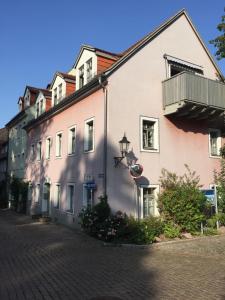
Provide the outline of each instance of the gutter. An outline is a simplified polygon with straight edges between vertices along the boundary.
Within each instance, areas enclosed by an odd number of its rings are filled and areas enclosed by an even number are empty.
[[[32,120],[23,127],[26,131],[28,131],[33,127],[40,124],[45,121],[60,113],[71,106],[85,98],[94,92],[101,88],[101,86],[99,82],[99,77],[96,77],[82,88],[78,90],[72,94],[63,99],[63,100],[46,112],[41,115],[36,119]]]
[[[104,96],[104,135],[103,154],[103,172],[104,176],[103,187],[103,196],[106,197],[107,197],[107,156],[108,147],[107,149],[108,143],[108,138],[107,134],[108,128],[108,93],[107,86],[108,82],[105,77],[106,76],[100,76],[99,79],[99,83],[101,86],[103,90]]]

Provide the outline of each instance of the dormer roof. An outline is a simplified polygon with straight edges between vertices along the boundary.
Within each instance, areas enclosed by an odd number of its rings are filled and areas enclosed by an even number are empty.
[[[69,74],[62,72],[56,72],[52,81],[52,83],[51,83],[49,88],[52,89],[52,88],[57,77],[58,76],[65,80],[66,82],[70,82],[75,83],[75,79],[76,77],[70,74]]]
[[[73,68],[77,68],[76,67],[84,50],[89,50],[87,51],[95,52],[96,55],[99,56],[105,57],[116,61],[122,56],[122,54],[118,54],[107,51],[99,48],[93,47],[89,45],[82,45],[81,47],[78,55],[74,65]]]
[[[24,101],[24,97],[20,96],[17,103],[18,105],[19,103]]]

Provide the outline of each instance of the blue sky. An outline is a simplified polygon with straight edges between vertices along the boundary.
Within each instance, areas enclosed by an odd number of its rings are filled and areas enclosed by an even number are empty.
[[[72,66],[82,44],[88,44],[114,52],[119,52],[127,48],[181,9],[186,8],[197,29],[211,51],[211,53],[215,53],[215,48],[207,42],[218,35],[216,27],[220,20],[223,13],[224,1],[220,0],[213,1],[173,0],[122,0],[106,1],[100,0],[93,1],[89,0],[83,1],[66,0],[62,1],[56,0],[8,0],[1,3],[0,16],[0,82],[1,88],[0,107],[0,127],[4,126],[18,111],[17,105],[18,97],[23,94],[26,85],[45,88],[52,79],[55,71],[68,71]],[[225,75],[225,60],[218,63]]]

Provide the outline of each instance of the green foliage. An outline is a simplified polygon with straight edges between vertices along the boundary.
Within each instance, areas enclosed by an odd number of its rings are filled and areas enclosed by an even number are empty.
[[[11,196],[12,194],[12,207],[17,211],[21,212],[25,212],[26,210],[26,205],[28,189],[28,183],[27,183],[20,179],[16,177],[12,177],[9,185]]]
[[[89,207],[85,209],[83,209],[79,215],[80,221],[81,226],[85,232],[92,236],[104,241],[111,242],[133,243],[138,244],[148,244],[154,242],[155,237],[163,233],[164,225],[161,219],[152,217],[147,218],[143,220],[137,220],[132,217],[128,217],[126,214],[119,211],[115,214],[110,214],[110,208],[107,202],[107,199],[103,199],[101,198],[99,203],[92,208]]]
[[[192,232],[199,230],[201,222],[205,219],[204,211],[207,205],[207,201],[204,195],[200,190],[199,178],[196,173],[191,171],[187,165],[185,165],[187,172],[183,176],[179,176],[164,169],[162,171],[162,175],[160,178],[161,185],[163,190],[159,197],[158,203],[160,212],[161,212],[167,222],[170,221],[174,224],[179,225],[181,230]]]
[[[225,213],[225,160],[223,157],[220,162],[220,170],[218,171],[214,171],[214,181],[217,186],[217,190],[218,210],[220,212]],[[223,147],[224,149],[224,146]]]
[[[220,225],[224,226],[225,224],[225,214],[223,213],[220,213],[213,215],[211,218],[207,219],[206,223],[208,227],[216,228],[217,221],[218,221]]]
[[[222,35],[220,35],[214,39],[209,42],[214,45],[217,49],[216,53],[215,54],[218,60],[225,58],[225,16],[224,14],[221,18],[221,22],[222,23],[218,24],[217,28],[221,34]],[[225,12],[225,7],[224,10]]]
[[[173,238],[180,237],[181,232],[181,228],[177,225],[175,224],[171,221],[170,221],[166,223],[165,222],[164,233],[165,237],[168,238]]]
[[[213,235],[217,235],[218,233],[218,232],[215,228],[209,227],[205,227],[204,230],[204,234],[208,236]]]

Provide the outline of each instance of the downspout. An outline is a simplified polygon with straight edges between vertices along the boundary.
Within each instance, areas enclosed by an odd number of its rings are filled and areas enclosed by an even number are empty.
[[[103,196],[106,197],[107,195],[107,143],[108,145],[107,141],[108,117],[108,99],[107,80],[102,76],[100,76],[99,79],[99,83],[103,90],[104,96],[104,133],[103,152],[103,172],[104,176],[103,181]]]

